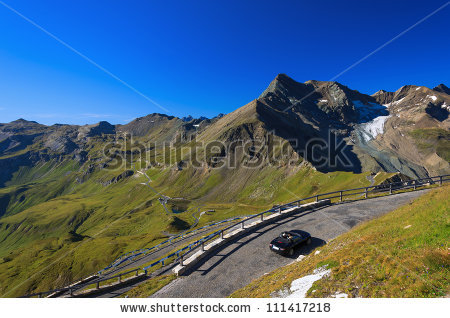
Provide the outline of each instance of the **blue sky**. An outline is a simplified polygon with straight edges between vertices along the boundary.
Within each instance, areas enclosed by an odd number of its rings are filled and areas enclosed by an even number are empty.
[[[300,82],[312,79],[329,80],[355,62],[446,3],[446,1],[264,1],[149,1],[115,1],[107,0],[49,1],[1,0],[109,71],[164,108],[159,107],[93,65],[7,8],[0,4],[0,123],[22,118],[46,124],[62,123],[83,124],[104,120],[122,125],[133,118],[156,112],[179,116],[209,116],[230,112],[256,98],[278,73],[285,73]],[[450,5],[443,9],[337,79],[341,83],[365,93],[372,94],[378,89],[395,90],[406,84],[424,85],[432,88],[440,83],[450,84],[450,41],[449,37]]]

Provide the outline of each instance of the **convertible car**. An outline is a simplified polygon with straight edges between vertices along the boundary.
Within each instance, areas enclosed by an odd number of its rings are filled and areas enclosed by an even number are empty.
[[[280,234],[277,238],[273,239],[269,245],[270,249],[275,252],[282,255],[288,255],[293,256],[295,248],[302,244],[311,244],[311,236],[309,233],[302,231],[294,230],[292,231],[284,232]]]

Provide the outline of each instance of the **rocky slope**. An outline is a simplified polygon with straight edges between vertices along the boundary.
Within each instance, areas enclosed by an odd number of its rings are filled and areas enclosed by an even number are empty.
[[[29,275],[28,269],[45,264],[91,237],[89,248],[80,248],[75,256],[70,256],[47,271],[44,278],[37,277],[16,291],[15,295],[38,289],[55,287],[96,270],[124,251],[147,246],[162,239],[171,219],[157,198],[183,198],[183,209],[177,209],[177,217],[188,223],[199,206],[217,212],[202,216],[202,223],[258,211],[274,204],[318,193],[371,184],[366,177],[379,172],[375,182],[381,182],[393,173],[400,173],[412,178],[450,173],[450,122],[448,118],[450,99],[447,87],[442,84],[433,89],[411,85],[405,86],[394,92],[379,91],[372,96],[361,93],[337,82],[311,81],[300,83],[280,73],[258,98],[226,115],[213,118],[179,118],[162,114],[152,114],[136,119],[125,125],[113,125],[105,121],[94,125],[45,125],[21,119],[0,125],[0,283],[1,292]],[[129,161],[118,169],[111,169],[120,155]],[[148,179],[135,170],[147,170]],[[192,153],[200,160],[194,166]],[[97,233],[105,229],[104,233],[96,237]]]

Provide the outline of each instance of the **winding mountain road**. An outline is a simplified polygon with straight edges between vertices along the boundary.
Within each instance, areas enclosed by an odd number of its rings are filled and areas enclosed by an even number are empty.
[[[290,263],[301,254],[307,254],[313,249],[346,232],[359,223],[384,214],[410,202],[428,190],[416,191],[375,198],[330,206],[311,211],[306,211],[258,229],[247,235],[230,242],[213,255],[203,261],[185,276],[181,276],[154,294],[152,297],[226,297],[236,290],[245,286],[255,279],[279,267]],[[304,230],[312,234],[313,240],[311,245],[300,248],[292,258],[282,257],[270,251],[267,244],[276,236],[283,231],[293,229]]]

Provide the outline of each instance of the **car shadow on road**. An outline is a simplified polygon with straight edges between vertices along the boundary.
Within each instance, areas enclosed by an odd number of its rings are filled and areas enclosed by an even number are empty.
[[[287,217],[287,218],[268,225],[263,225],[257,228],[253,231],[244,235],[237,237],[221,247],[214,253],[206,257],[193,267],[185,272],[183,275],[186,276],[194,272],[201,272],[201,276],[207,275],[212,270],[219,265],[228,257],[243,247],[266,233],[284,225],[289,222],[290,222],[299,217],[308,215],[326,207],[321,207],[306,212],[301,212],[292,216]],[[217,257],[217,256],[221,257],[216,262],[212,264],[206,269],[199,269],[202,265],[211,260],[212,257]],[[319,238],[314,238],[310,246],[321,246],[325,241]],[[309,252],[313,249],[305,249],[299,247],[296,251],[299,255],[305,253],[309,250]],[[234,248],[225,254],[221,254],[219,253],[231,245],[237,245]],[[296,254],[294,252],[293,259]]]
[[[326,241],[322,239],[315,237],[311,237],[311,243],[309,244],[304,244],[294,249],[294,254],[291,256],[281,256],[280,254],[280,257],[285,257],[289,258],[296,259],[301,255],[305,256],[311,253],[313,250],[326,244]]]

